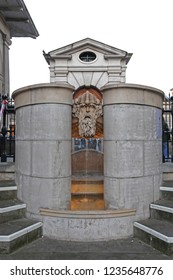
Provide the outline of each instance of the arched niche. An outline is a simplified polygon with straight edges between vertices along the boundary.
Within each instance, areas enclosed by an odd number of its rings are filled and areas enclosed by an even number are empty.
[[[90,87],[90,88],[83,87],[75,91],[73,97],[72,120],[72,167],[71,206],[71,210],[97,210],[104,209],[103,188],[103,124],[102,101],[102,94],[98,89]]]

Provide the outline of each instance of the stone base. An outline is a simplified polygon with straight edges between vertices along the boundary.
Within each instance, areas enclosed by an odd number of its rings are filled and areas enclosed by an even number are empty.
[[[135,217],[135,209],[104,210],[102,211],[59,211],[47,209],[40,209],[40,214],[42,215],[43,229],[43,235],[60,240],[73,241],[91,241],[112,240],[129,237],[133,234],[133,225]]]

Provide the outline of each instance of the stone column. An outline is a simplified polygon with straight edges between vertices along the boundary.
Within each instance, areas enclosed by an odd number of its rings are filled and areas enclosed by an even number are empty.
[[[130,84],[121,84],[117,85],[109,85],[102,88],[104,107],[104,196],[107,209],[127,209],[131,208],[136,209],[136,217],[141,218],[145,218],[149,217],[149,204],[159,198],[159,189],[161,180],[162,152],[162,112],[163,92],[154,88]]]
[[[4,92],[8,97],[9,95],[10,90],[9,73],[9,47],[11,43],[11,42],[8,38],[8,36],[4,35],[3,38],[3,64],[4,80]]]
[[[9,96],[9,47],[11,43],[10,39],[9,38],[9,34],[7,35],[0,31],[0,93]]]
[[[15,101],[16,113],[16,182],[18,186],[18,197],[27,204],[27,210],[28,216],[34,216],[39,218],[39,214],[40,208],[57,209],[69,209],[71,193],[70,189],[71,183],[71,111],[73,87],[69,85],[57,84],[40,84],[26,87],[18,90],[13,93],[13,97]]]

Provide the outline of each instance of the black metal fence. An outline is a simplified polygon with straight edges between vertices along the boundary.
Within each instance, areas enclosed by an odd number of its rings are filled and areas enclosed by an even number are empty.
[[[0,102],[1,117],[0,122],[0,161],[3,162],[11,161],[14,162],[15,160],[15,116],[14,101],[10,99],[8,101],[6,96],[2,96]]]
[[[2,96],[0,99],[0,111],[1,113],[2,105],[4,100],[6,101],[5,104],[4,108],[3,115],[1,114],[0,123],[0,161],[3,162],[11,161],[14,162],[15,160],[15,114],[14,101],[10,99],[8,101],[6,96]],[[162,130],[162,141],[163,145],[162,146],[163,162],[173,162],[173,96],[165,97],[165,99],[163,103],[163,117],[162,121],[163,125]]]
[[[162,125],[163,123],[162,132],[163,132],[162,137],[162,142],[163,162],[173,162],[173,96],[168,96],[170,97],[165,97],[165,99],[163,103],[163,114]]]

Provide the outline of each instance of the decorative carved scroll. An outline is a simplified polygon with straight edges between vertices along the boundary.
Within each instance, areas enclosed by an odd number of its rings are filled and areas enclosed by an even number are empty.
[[[78,127],[80,136],[83,137],[89,138],[94,136],[96,132],[96,121],[101,115],[102,117],[102,101],[98,99],[98,98],[88,91],[87,91],[77,98],[74,99],[72,112],[73,116],[78,118],[79,119],[79,123]]]

